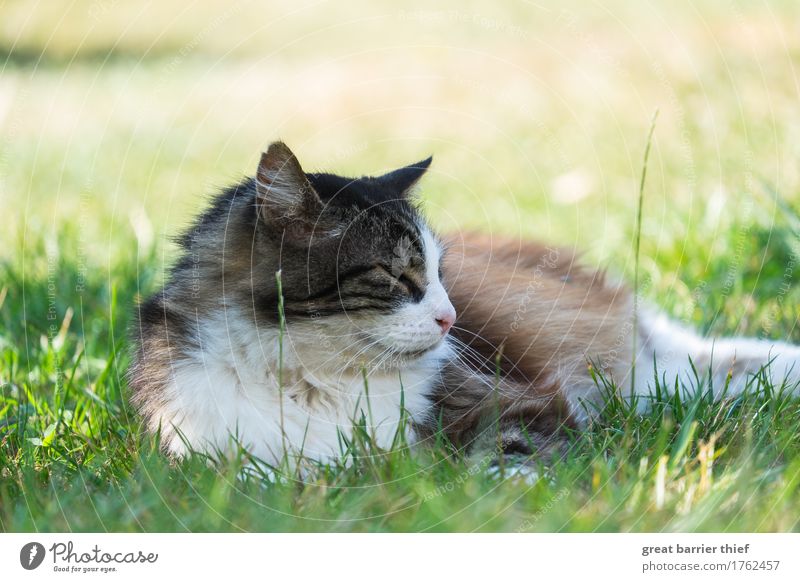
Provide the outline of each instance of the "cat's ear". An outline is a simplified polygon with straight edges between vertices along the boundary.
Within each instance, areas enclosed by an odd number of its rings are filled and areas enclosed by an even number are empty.
[[[385,187],[391,189],[399,195],[405,196],[409,195],[428,169],[432,161],[432,157],[429,157],[421,161],[390,172],[377,178]]]
[[[306,176],[293,152],[282,142],[273,142],[261,156],[256,175],[256,203],[260,219],[266,222],[286,228],[290,227],[293,232],[311,232],[323,209],[323,203]]]

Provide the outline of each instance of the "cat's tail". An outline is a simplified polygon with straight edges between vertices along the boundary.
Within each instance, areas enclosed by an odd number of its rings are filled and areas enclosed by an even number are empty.
[[[656,390],[656,376],[661,391],[672,395],[678,385],[683,391],[712,390],[716,397],[737,395],[761,379],[769,382],[775,389],[796,395],[800,393],[800,347],[781,341],[740,337],[703,337],[694,331],[671,320],[666,315],[645,307],[638,316],[637,358],[632,381],[630,377],[619,385],[623,393],[632,386],[636,394],[641,396],[644,403]]]

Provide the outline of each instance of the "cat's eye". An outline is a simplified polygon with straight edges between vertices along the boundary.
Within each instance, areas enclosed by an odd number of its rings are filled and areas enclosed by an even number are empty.
[[[423,291],[415,281],[403,273],[395,278],[407,289],[409,294],[414,301],[421,301],[424,295]]]
[[[419,301],[424,295],[424,293],[417,283],[403,272],[399,273],[393,273],[392,268],[384,264],[378,264],[374,267],[384,272],[392,279],[393,279],[399,283],[406,289],[408,293],[415,301]]]

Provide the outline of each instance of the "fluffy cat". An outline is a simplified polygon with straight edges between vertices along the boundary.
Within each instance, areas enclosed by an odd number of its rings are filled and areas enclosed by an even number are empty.
[[[583,427],[601,403],[601,393],[591,376],[588,363],[614,381],[623,395],[636,393],[644,405],[653,387],[654,370],[672,390],[677,376],[687,387],[696,384],[689,357],[699,372],[709,371],[714,389],[737,393],[763,365],[774,381],[797,382],[800,349],[790,344],[735,338],[712,341],[674,323],[654,310],[643,308],[635,320],[631,292],[598,272],[580,266],[570,250],[480,235],[436,236],[417,211],[410,196],[432,159],[376,177],[347,178],[325,173],[305,173],[287,145],[277,142],[262,156],[255,176],[223,191],[180,240],[182,253],[161,290],[140,305],[133,334],[136,348],[129,376],[135,404],[151,432],[159,432],[166,452],[179,457],[194,449],[215,455],[231,453],[237,442],[268,463],[333,460],[339,457],[356,421],[364,421],[378,446],[389,447],[402,425],[409,443],[441,431],[458,447],[500,443],[504,453],[540,454],[560,445],[562,426]],[[631,381],[632,341],[637,341],[635,380]],[[401,423],[401,403],[412,422]]]

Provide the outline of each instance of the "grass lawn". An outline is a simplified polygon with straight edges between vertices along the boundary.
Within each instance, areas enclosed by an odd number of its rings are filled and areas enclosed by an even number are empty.
[[[397,7],[388,2],[356,2],[349,13],[332,3],[207,2],[189,9],[176,0],[151,3],[55,2],[0,3],[0,205],[5,219],[0,232],[0,531],[797,531],[800,527],[800,403],[757,378],[746,396],[717,404],[701,398],[659,402],[642,418],[612,399],[598,424],[573,437],[568,457],[541,468],[537,481],[491,471],[486,460],[448,454],[445,449],[379,451],[362,442],[350,467],[328,467],[306,483],[240,477],[240,460],[210,465],[201,457],[173,464],[160,455],[127,402],[128,324],[137,298],[156,290],[175,252],[170,240],[217,188],[254,171],[259,154],[272,139],[285,139],[307,169],[372,174],[434,154],[434,164],[420,192],[427,213],[438,230],[474,229],[539,238],[584,249],[586,263],[605,266],[632,282],[637,189],[649,120],[659,108],[643,208],[640,295],[703,332],[798,340],[800,228],[800,43],[797,2],[702,2],[679,8],[668,2],[591,4],[569,0],[542,6],[520,2]]]

